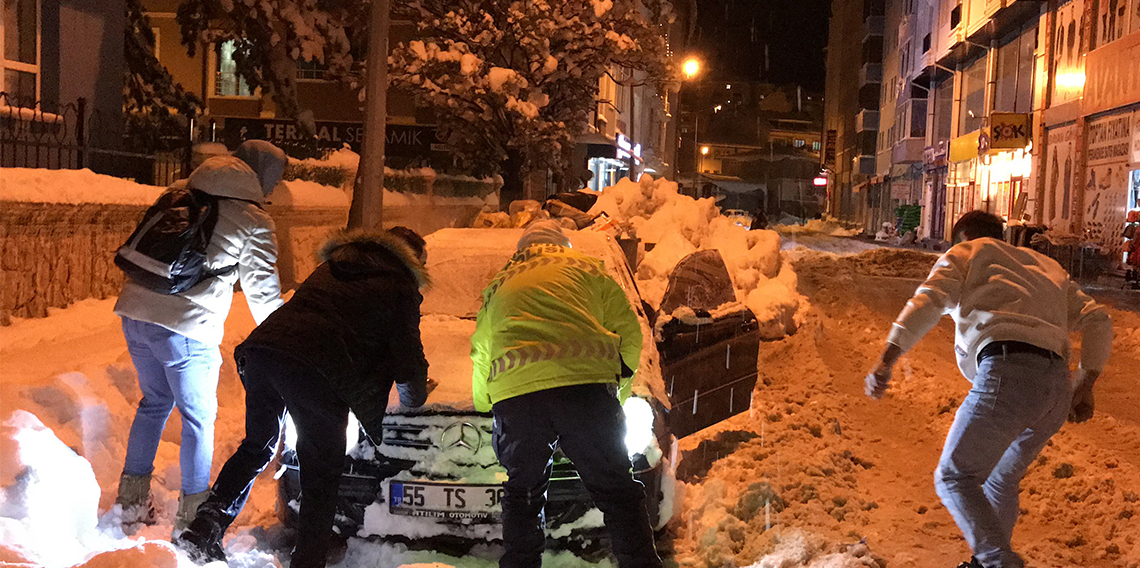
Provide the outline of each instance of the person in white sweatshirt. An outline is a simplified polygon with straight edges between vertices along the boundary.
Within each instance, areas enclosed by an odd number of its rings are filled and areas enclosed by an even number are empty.
[[[207,249],[207,268],[220,274],[202,281],[182,293],[164,295],[127,279],[113,311],[122,318],[124,334],[143,394],[131,427],[117,501],[123,507],[123,525],[153,521],[149,500],[153,463],[167,419],[177,405],[182,421],[180,452],[181,493],[174,525],[177,530],[185,529],[208,494],[214,445],[214,423],[217,412],[217,388],[221,359],[219,348],[233,295],[235,281],[239,281],[255,321],[259,324],[282,304],[279,278],[276,266],[277,250],[273,220],[260,206],[279,181],[288,160],[283,151],[266,141],[246,141],[233,156],[213,156],[196,168],[185,182],[177,182],[219,197],[217,222]]]
[[[928,277],[896,319],[881,359],[865,379],[866,394],[877,399],[886,393],[895,363],[947,314],[953,318],[956,330],[955,347],[959,369],[974,385],[956,413],[935,474],[935,488],[973,550],[973,558],[958,568],[1023,568],[1025,562],[1010,546],[1019,510],[1018,487],[1028,467],[1067,418],[1075,423],[1089,420],[1094,410],[1093,386],[1109,356],[1113,328],[1107,311],[1085,294],[1058,263],[1039,253],[1003,242],[1003,219],[989,213],[975,210],[964,215],[951,230],[956,244],[939,259]],[[1070,370],[1070,333],[1077,331],[1083,336],[1079,368],[1074,379]]]

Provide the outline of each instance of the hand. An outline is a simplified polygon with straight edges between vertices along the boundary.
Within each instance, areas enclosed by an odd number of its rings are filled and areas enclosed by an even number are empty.
[[[1100,372],[1083,371],[1077,381],[1074,391],[1073,398],[1068,418],[1068,422],[1081,423],[1088,420],[1093,416],[1095,408],[1093,389],[1096,380]]]
[[[874,399],[881,399],[884,395],[888,387],[892,376],[893,366],[880,361],[865,378],[865,394]]]

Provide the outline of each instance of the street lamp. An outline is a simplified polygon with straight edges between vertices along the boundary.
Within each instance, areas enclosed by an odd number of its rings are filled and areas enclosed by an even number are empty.
[[[697,77],[702,71],[702,64],[700,59],[695,56],[689,56],[682,63],[681,69],[685,80],[691,81]],[[693,190],[695,196],[699,190],[700,163],[700,157],[694,152]],[[699,132],[699,117],[694,113],[694,121],[693,142],[695,151],[699,146],[698,134]],[[680,109],[680,94],[678,91],[678,105]]]
[[[687,80],[691,80],[701,72],[701,61],[695,57],[690,56],[683,62],[682,71]]]

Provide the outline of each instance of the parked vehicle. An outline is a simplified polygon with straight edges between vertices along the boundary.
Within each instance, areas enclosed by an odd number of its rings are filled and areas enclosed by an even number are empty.
[[[434,387],[425,406],[415,409],[401,408],[396,397],[391,398],[382,441],[375,446],[350,426],[350,448],[342,481],[336,523],[341,534],[392,540],[439,549],[449,541],[458,546],[501,540],[500,506],[506,472],[498,463],[491,446],[492,416],[475,411],[471,400],[470,340],[481,303],[481,291],[514,252],[521,229],[445,229],[427,236],[428,271],[434,281],[422,305],[421,333]],[[718,253],[696,265],[708,272],[707,266],[719,263],[720,279],[703,277],[700,270],[677,270],[684,281],[669,284],[673,297],[658,329],[653,329],[657,315],[641,298],[625,255],[614,239],[595,231],[571,232],[573,247],[605,261],[608,273],[620,283],[641,322],[645,341],[631,396],[624,404],[627,426],[626,442],[636,478],[644,484],[652,522],[660,530],[673,515],[675,439],[747,409],[756,376],[759,337],[755,317],[740,304],[710,313],[708,303],[734,298],[730,279]],[[569,550],[584,550],[604,525],[572,464],[557,453],[546,508],[548,535]],[[280,474],[278,511],[287,525],[295,523],[300,481],[295,453],[286,449]],[[697,299],[692,318],[673,316],[685,296]],[[292,448],[296,436],[287,428],[285,446]]]
[[[743,210],[737,209],[727,209],[722,211],[722,215],[730,219],[733,223],[746,229],[751,228],[751,226],[753,219],[752,215]]]

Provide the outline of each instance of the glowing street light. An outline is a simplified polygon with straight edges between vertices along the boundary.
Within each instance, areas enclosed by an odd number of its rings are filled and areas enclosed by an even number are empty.
[[[683,62],[682,71],[686,79],[692,79],[701,72],[701,61],[695,57],[689,57]]]
[[[702,155],[706,155],[710,152],[710,147],[708,146],[702,146],[700,150]]]

